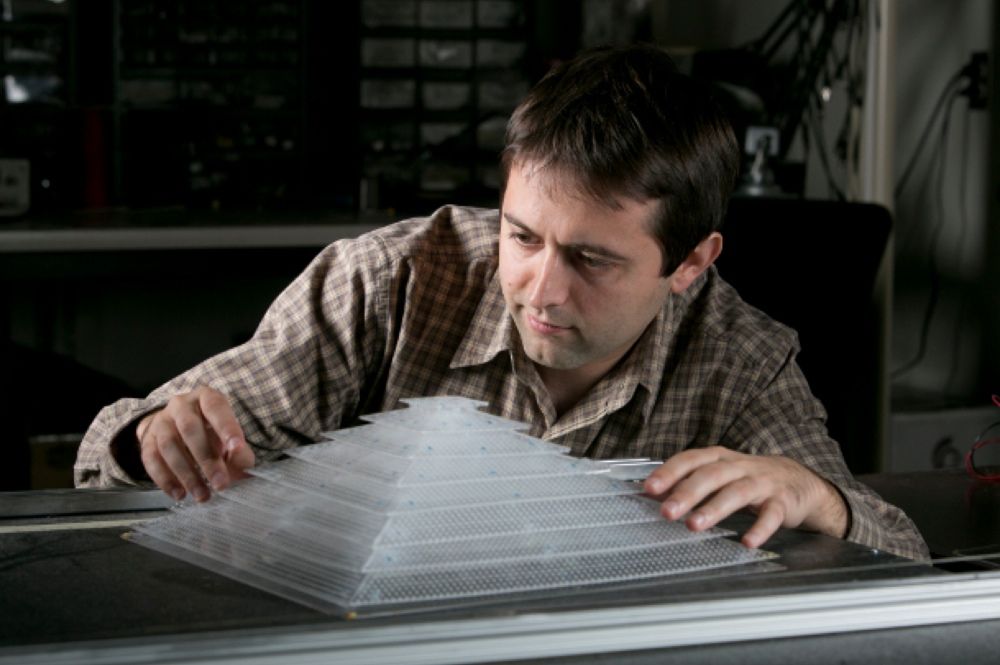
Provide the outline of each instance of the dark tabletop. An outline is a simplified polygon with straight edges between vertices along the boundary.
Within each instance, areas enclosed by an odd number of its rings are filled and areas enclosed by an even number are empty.
[[[161,553],[128,543],[123,537],[130,521],[158,516],[167,502],[156,492],[72,491],[0,494],[0,578],[4,583],[0,601],[0,645],[20,645],[261,627],[316,624],[331,625],[353,623],[318,612]],[[569,594],[534,594],[462,608],[435,608],[415,614],[367,619],[366,624],[429,620],[452,616],[493,616],[517,613],[662,602],[665,597],[680,599],[708,594],[747,595],[785,587],[794,588],[825,582],[890,579],[905,575],[942,574],[929,566],[912,567],[892,555],[820,535],[782,529],[766,546],[780,555],[780,570],[740,574],[706,575]],[[726,525],[739,530],[749,525],[748,517],[736,516]]]
[[[976,480],[968,476],[963,470],[953,469],[890,474],[874,474],[859,476],[860,480],[871,487],[888,501],[904,510],[915,523],[927,542],[933,556],[946,557],[1000,553],[1000,483]]]

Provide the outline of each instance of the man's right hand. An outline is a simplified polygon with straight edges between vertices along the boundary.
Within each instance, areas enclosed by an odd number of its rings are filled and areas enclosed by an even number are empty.
[[[227,397],[214,389],[203,386],[193,391],[172,397],[165,407],[144,417],[138,424],[136,430],[142,463],[150,478],[165,492],[179,502],[188,492],[198,501],[207,500],[211,493],[206,481],[217,491],[227,487],[232,481],[246,476],[244,470],[254,465],[255,457],[245,438]]]

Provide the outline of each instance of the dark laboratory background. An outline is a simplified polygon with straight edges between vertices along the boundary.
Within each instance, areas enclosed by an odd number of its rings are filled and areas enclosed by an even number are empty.
[[[220,0],[5,0],[0,67],[5,77],[0,154],[28,161],[29,204],[7,201],[8,214],[30,210],[37,226],[51,213],[70,211],[146,211],[159,208],[222,211],[394,210],[421,213],[442,202],[496,203],[497,161],[507,114],[551,64],[595,43],[654,40],[655,3],[591,2],[544,0],[373,0],[346,2],[283,0],[243,3]],[[772,125],[778,132],[773,145],[784,157],[796,129],[811,120],[813,87],[847,61],[832,48],[832,39],[857,32],[859,2],[792,2],[756,40],[734,49],[676,53],[683,69],[741,92],[724,96],[742,133],[747,123]],[[802,195],[802,164],[774,163],[787,193]],[[799,63],[776,62],[776,52],[795,41]],[[806,26],[816,35],[807,42],[790,36]]]
[[[278,211],[378,209],[386,200],[399,209],[423,210],[443,200],[494,201],[496,190],[496,158],[506,114],[551,60],[573,54],[579,45],[580,5],[573,3],[495,2],[333,2],[318,0],[271,0],[249,3],[218,0],[52,2],[14,2],[15,20],[0,25],[6,45],[0,65],[15,77],[4,104],[3,152],[28,158],[31,163],[31,207],[33,214],[78,209],[182,207],[186,209]]]
[[[739,198],[820,199],[837,204],[851,197],[843,170],[850,157],[850,136],[823,112],[831,88],[849,101],[865,94],[855,55],[869,16],[866,2],[845,0],[769,2],[732,43],[693,49],[685,36],[706,17],[693,3],[527,0],[278,0],[0,0],[0,231],[42,232],[57,229],[386,222],[451,203],[496,206],[498,182],[497,160],[507,116],[527,89],[553,64],[589,45],[633,41],[672,41],[680,67],[713,85],[747,151]],[[309,259],[317,248],[203,252],[41,252],[0,255],[1,409],[13,458],[0,475],[0,491],[65,485],[80,434],[100,406],[125,395],[140,395],[199,360],[247,338],[269,302]],[[967,104],[985,106],[985,60],[965,70]],[[867,302],[843,316],[863,318],[868,329],[877,326]],[[843,218],[843,208],[809,208],[820,220]],[[856,470],[875,470],[878,459],[863,455]],[[878,258],[859,284],[871,291]],[[851,357],[875,352],[842,344]],[[948,405],[968,399],[964,394],[942,398]],[[859,244],[857,231],[850,231],[848,247]],[[874,370],[862,378],[874,387]],[[831,285],[829,274],[814,282]]]

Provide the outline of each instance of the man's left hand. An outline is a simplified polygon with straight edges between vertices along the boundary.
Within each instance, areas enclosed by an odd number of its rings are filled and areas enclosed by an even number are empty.
[[[755,523],[742,537],[742,544],[752,548],[761,547],[779,527],[801,527],[841,538],[846,535],[848,523],[848,509],[840,493],[828,482],[794,460],[785,457],[749,455],[718,446],[686,450],[670,458],[645,480],[644,487],[647,494],[662,502],[661,513],[672,521],[687,515],[685,523],[694,532],[710,528],[726,517],[743,508],[748,508],[758,515]]]

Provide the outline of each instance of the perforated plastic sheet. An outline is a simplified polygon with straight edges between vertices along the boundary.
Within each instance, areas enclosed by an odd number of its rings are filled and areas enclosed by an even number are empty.
[[[490,503],[468,506],[450,506],[424,511],[381,512],[274,483],[244,481],[218,494],[217,498],[242,504],[260,520],[271,522],[299,522],[305,527],[325,529],[342,537],[366,544],[392,545],[439,542],[507,535],[527,536],[533,533],[594,526],[609,526],[649,522],[662,522],[658,503],[638,495],[620,495],[543,499],[544,506],[533,501]]]
[[[356,444],[366,449],[400,457],[410,457],[432,455],[437,457],[466,456],[470,457],[487,455],[494,456],[514,455],[519,456],[538,454],[549,455],[560,452],[569,452],[569,447],[556,445],[512,430],[488,431],[477,431],[474,437],[463,431],[444,431],[420,432],[397,426],[390,422],[381,422],[377,424],[364,425],[322,434],[323,439]]]
[[[373,511],[323,497],[319,495],[272,483],[251,481],[239,483],[220,493],[215,497],[241,504],[264,520],[280,520],[288,522],[299,522],[325,529],[364,544],[375,542],[391,519],[388,514]]]
[[[386,524],[379,537],[379,544],[385,546],[415,543],[429,543],[498,536],[528,537],[534,533],[556,531],[577,527],[612,527],[619,525],[649,522],[664,522],[656,502],[637,495],[613,495],[606,496],[578,497],[460,507],[395,515]]]
[[[289,456],[337,471],[353,474],[360,474],[378,481],[402,486],[468,482],[468,478],[499,479],[517,479],[536,476],[566,476],[586,474],[609,473],[610,469],[587,459],[580,459],[557,453],[532,456],[529,464],[520,456],[467,456],[450,464],[443,463],[440,457],[405,458],[379,452],[351,443],[330,442],[317,444],[288,451]]]
[[[335,470],[297,459],[291,459],[250,470],[250,474],[280,484],[304,490],[380,512],[393,512],[427,510],[462,505],[476,505],[577,496],[636,494],[641,492],[641,488],[612,478],[605,467],[599,473],[585,472],[575,475],[540,476],[520,478],[480,477],[474,480],[436,484],[397,486],[344,470]]]
[[[731,532],[715,528],[697,534],[661,518],[658,503],[640,495],[639,485],[613,478],[606,465],[567,456],[564,449],[516,432],[525,426],[477,411],[478,403],[458,398],[413,399],[410,408],[371,416],[373,424],[333,433],[329,441],[293,451],[292,458],[253,469],[253,477],[215,495],[207,504],[186,503],[164,518],[139,524],[133,537],[136,542],[319,609],[389,611],[392,607],[486,598],[504,594],[575,588],[733,567],[771,559],[772,553],[748,549],[724,537]]]
[[[479,410],[478,407],[487,406],[484,402],[470,400],[465,398],[444,396],[431,398],[413,398],[404,400],[411,408],[365,415],[363,419],[378,424],[383,424],[420,432],[464,432],[507,431],[525,431],[530,428],[524,423],[492,415]]]
[[[609,553],[653,547],[662,547],[680,543],[696,542],[701,539],[713,539],[732,533],[725,530],[709,530],[693,534],[680,524],[661,521],[608,526],[596,526],[549,531],[535,531],[514,539],[508,535],[472,538],[432,544],[423,543],[394,546],[381,546],[373,553],[364,567],[365,571],[384,570],[456,568],[464,566],[516,561],[522,559],[551,559],[573,554],[590,553]]]
[[[665,546],[519,560],[505,565],[484,564],[453,568],[448,570],[420,570],[366,575],[351,603],[357,607],[381,604],[474,597],[532,590],[545,590],[582,585],[653,578],[756,562],[774,558],[772,553],[747,549],[727,539],[715,538],[669,544]]]

